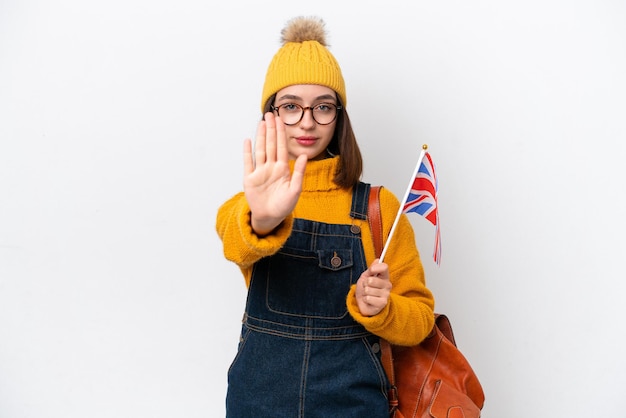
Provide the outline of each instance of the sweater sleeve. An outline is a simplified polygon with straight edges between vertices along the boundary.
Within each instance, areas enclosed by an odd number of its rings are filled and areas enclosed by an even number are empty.
[[[347,297],[347,304],[350,314],[369,331],[387,340],[393,344],[409,346],[418,344],[428,335],[434,324],[434,298],[432,292],[426,287],[424,272],[419,253],[415,243],[414,231],[407,216],[402,214],[386,253],[384,261],[389,267],[392,289],[389,301],[385,308],[378,314],[370,317],[364,316],[360,313],[355,296],[355,286],[353,285]],[[390,231],[400,205],[398,200],[388,189],[382,188],[380,198],[383,229],[383,235],[386,239]]]
[[[251,225],[251,212],[244,194],[240,192],[222,204],[218,210],[216,220],[217,233],[222,241],[225,258],[237,264],[247,277],[245,270],[251,269],[252,265],[263,257],[276,253],[286,241],[290,234],[293,223],[293,216],[289,216],[270,234],[259,238],[253,231]]]

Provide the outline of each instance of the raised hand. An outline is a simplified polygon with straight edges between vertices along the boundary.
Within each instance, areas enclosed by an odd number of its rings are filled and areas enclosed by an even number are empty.
[[[265,114],[265,119],[259,123],[257,130],[253,157],[251,139],[246,139],[244,143],[244,192],[251,210],[251,225],[256,234],[262,236],[268,234],[280,224],[293,210],[301,193],[303,178],[307,160],[306,155],[300,155],[295,162],[293,175],[290,171],[285,126],[279,118],[270,112]]]

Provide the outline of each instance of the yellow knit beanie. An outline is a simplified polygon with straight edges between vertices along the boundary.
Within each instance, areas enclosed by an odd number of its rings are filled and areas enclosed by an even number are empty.
[[[327,48],[326,39],[326,34],[323,20],[311,17],[297,17],[290,20],[281,32],[281,38],[282,46],[274,56],[267,71],[261,102],[261,111],[263,112],[268,99],[284,87],[297,84],[317,84],[331,88],[337,93],[343,105],[347,104],[345,84],[339,64]]]

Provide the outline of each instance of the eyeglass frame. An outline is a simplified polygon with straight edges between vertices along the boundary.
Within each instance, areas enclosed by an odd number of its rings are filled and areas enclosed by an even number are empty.
[[[278,106],[270,105],[270,110],[275,111],[280,117],[280,113],[279,111],[280,107],[287,105],[295,105],[301,109],[301,115],[298,121],[289,124],[284,122],[283,123],[288,126],[294,126],[301,122],[304,116],[306,110],[310,110],[312,118],[318,125],[325,126],[329,125],[336,121],[339,113],[339,110],[343,109],[343,106],[332,103],[326,102],[319,103],[313,106],[304,107],[296,103],[289,102],[291,103],[284,103]],[[330,122],[326,123],[321,123],[316,120],[314,115],[313,108],[322,105],[330,105],[335,107],[335,114],[333,118]]]

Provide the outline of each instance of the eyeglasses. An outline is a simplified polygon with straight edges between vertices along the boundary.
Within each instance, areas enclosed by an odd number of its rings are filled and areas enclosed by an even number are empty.
[[[330,103],[320,103],[313,106],[303,107],[295,103],[286,103],[279,106],[271,106],[271,110],[276,112],[281,118],[284,124],[289,126],[298,124],[302,119],[306,110],[311,110],[313,120],[320,125],[328,125],[335,121],[338,111],[343,107]]]

